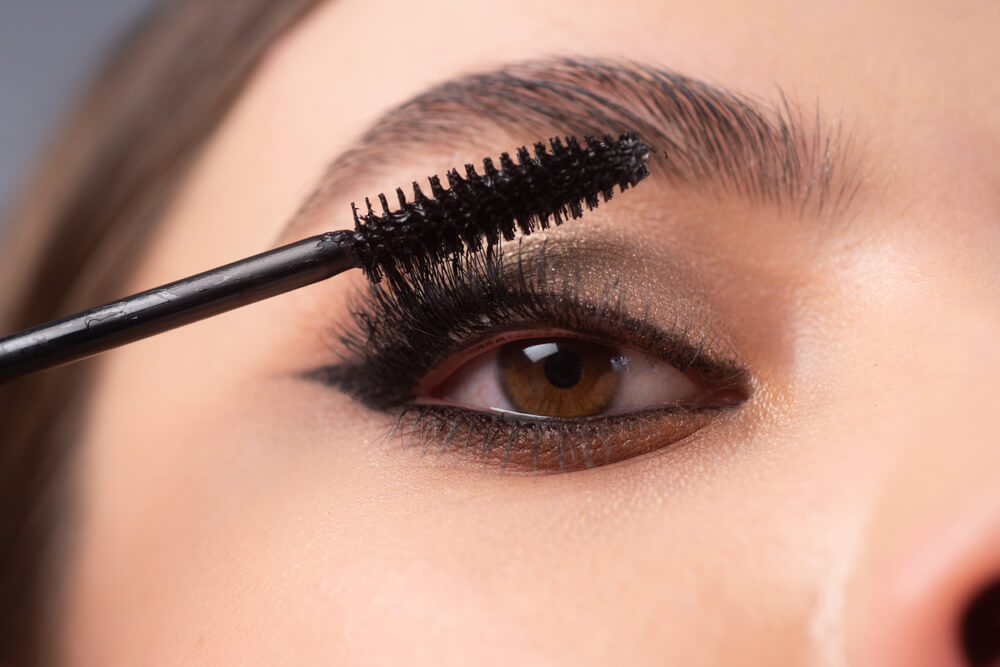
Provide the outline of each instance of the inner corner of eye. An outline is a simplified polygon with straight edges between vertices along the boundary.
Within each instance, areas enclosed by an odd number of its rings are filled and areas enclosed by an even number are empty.
[[[418,393],[422,401],[486,412],[493,411],[513,412],[529,416],[567,419],[617,415],[643,411],[659,407],[692,406],[704,401],[711,388],[694,373],[685,371],[639,350],[566,335],[535,335],[492,342],[443,365]]]

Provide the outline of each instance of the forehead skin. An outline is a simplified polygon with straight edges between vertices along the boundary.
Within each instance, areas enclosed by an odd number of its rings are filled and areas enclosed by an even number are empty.
[[[1000,298],[1000,81],[995,74],[1000,6],[994,2],[673,2],[655,1],[364,2],[342,0],[321,7],[274,49],[192,172],[129,290],[148,287],[270,247],[326,166],[384,112],[443,79],[520,60],[557,55],[627,58],[696,76],[762,100],[782,91],[864,137],[869,191],[852,216],[827,232],[736,202],[647,191],[627,208],[603,207],[592,228],[613,217],[621,238],[689,256],[735,345],[766,388],[724,437],[716,430],[642,459],[564,476],[518,477],[451,467],[381,443],[391,424],[330,389],[291,378],[293,372],[331,362],[327,331],[346,316],[346,298],[361,276],[345,276],[118,350],[104,359],[78,461],[78,528],[67,576],[62,655],[69,664],[201,663],[478,664],[872,665],[952,664],[951,618],[982,579],[1000,568],[1000,498],[995,489],[1000,457],[990,419],[999,406],[990,380],[1000,374]],[[348,226],[348,202],[532,138],[487,135],[467,149],[418,156],[356,186],[316,229]]]

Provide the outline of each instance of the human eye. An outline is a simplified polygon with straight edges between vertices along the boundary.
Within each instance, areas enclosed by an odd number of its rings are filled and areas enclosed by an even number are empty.
[[[403,284],[370,286],[355,302],[352,325],[337,332],[338,344],[347,351],[342,361],[309,372],[306,376],[343,391],[368,407],[394,417],[392,431],[403,442],[434,453],[449,465],[475,464],[511,472],[565,472],[613,463],[676,444],[743,403],[749,395],[746,369],[713,346],[712,334],[689,313],[690,304],[676,303],[676,316],[665,329],[651,322],[650,308],[626,298],[618,280],[602,279],[565,254],[554,260],[544,247],[538,252],[479,252],[413,276]]]
[[[419,391],[418,398],[429,404],[451,405],[472,410],[517,414],[526,418],[583,419],[634,413],[657,408],[696,408],[703,405],[739,401],[738,393],[718,389],[693,370],[684,371],[637,349],[579,338],[567,331],[540,337],[520,338],[499,343],[465,362],[446,377]]]

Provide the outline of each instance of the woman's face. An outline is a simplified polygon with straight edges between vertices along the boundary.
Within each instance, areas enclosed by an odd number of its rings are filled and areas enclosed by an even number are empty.
[[[648,180],[581,219],[507,247],[508,266],[529,265],[536,302],[570,294],[577,301],[499,316],[495,299],[436,303],[439,331],[426,324],[426,310],[392,300],[378,311],[359,271],[120,349],[103,359],[77,463],[77,530],[66,577],[65,655],[74,664],[170,663],[820,665],[961,665],[960,618],[973,597],[1000,576],[1000,439],[995,428],[1000,370],[1000,94],[997,2],[871,3],[572,1],[478,3],[339,0],[319,8],[273,49],[194,167],[127,290],[139,290],[315,233],[351,226],[350,202],[550,136],[586,131],[597,106],[644,124],[657,151]],[[554,382],[525,359],[529,345],[490,352],[502,342],[539,337],[567,348],[574,334],[612,348],[577,348],[588,364],[628,356],[631,364],[615,380],[616,417],[516,425],[463,412],[511,399],[511,383]],[[711,106],[725,88],[744,96],[772,135],[723,132]],[[391,376],[351,312],[359,308],[383,324],[378,335],[398,346]],[[326,167],[387,112],[396,127],[322,179]],[[399,111],[397,105],[450,78],[459,94]],[[496,75],[477,88],[465,76],[529,60],[501,89]],[[478,346],[447,333],[449,316],[475,318]],[[681,373],[676,362],[655,340],[670,340],[702,360]],[[455,408],[377,405],[390,391]],[[572,327],[582,303],[597,304],[601,322]],[[342,380],[325,384],[306,372],[334,366]],[[699,395],[700,407],[671,412],[687,391]],[[362,336],[361,355],[337,336],[345,330]],[[735,368],[728,386],[703,369]],[[325,184],[303,215],[301,202],[320,182]],[[709,83],[663,79],[662,69]]]

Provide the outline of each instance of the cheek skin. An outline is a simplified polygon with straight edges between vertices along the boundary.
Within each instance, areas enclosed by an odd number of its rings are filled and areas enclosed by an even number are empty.
[[[758,499],[707,531],[704,518],[719,513],[713,507],[727,486],[750,493],[733,469],[715,483],[701,476],[706,453],[697,441],[669,456],[600,477],[587,474],[541,479],[454,475],[419,462],[419,454],[378,445],[381,429],[340,427],[352,408],[311,388],[280,384],[250,396],[237,408],[214,403],[182,424],[152,423],[159,436],[147,443],[154,450],[176,441],[213,443],[197,456],[199,473],[176,465],[135,471],[134,482],[152,489],[134,497],[106,498],[113,507],[96,507],[106,516],[114,512],[116,530],[90,530],[76,579],[93,585],[80,591],[93,613],[76,617],[77,656],[139,655],[146,651],[183,662],[287,657],[288,646],[307,646],[317,660],[394,662],[413,649],[478,662],[485,656],[522,657],[526,664],[564,659],[567,644],[578,646],[581,661],[605,662],[617,655],[639,660],[648,652],[677,659],[699,653],[698,645],[715,637],[710,627],[692,637],[690,628],[650,626],[649,618],[679,618],[711,601],[712,607],[740,598],[741,578],[730,565],[750,557],[737,547],[716,542],[720,534],[732,534],[770,499]],[[727,650],[715,657],[736,659],[767,628],[734,610],[726,615],[738,629],[725,629]],[[314,410],[275,408],[277,394],[304,401]],[[788,589],[788,571],[766,585],[771,591]],[[605,612],[629,599],[610,624]],[[759,558],[776,558],[765,549]]]

